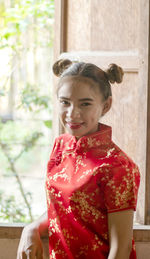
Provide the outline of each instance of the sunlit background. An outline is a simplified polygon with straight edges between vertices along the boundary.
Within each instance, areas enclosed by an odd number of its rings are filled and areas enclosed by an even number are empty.
[[[54,0],[0,0],[0,166],[0,222],[28,222],[40,215],[46,210],[45,183],[46,168],[52,142],[51,138],[52,118],[52,108],[51,104],[52,96],[52,84],[51,73],[53,46]]]

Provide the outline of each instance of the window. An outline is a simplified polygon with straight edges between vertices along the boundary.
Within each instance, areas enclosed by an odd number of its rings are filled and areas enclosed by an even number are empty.
[[[46,166],[52,142],[52,88],[50,68],[52,64],[53,46],[54,0],[13,0],[3,1],[0,4],[0,101],[0,159],[1,163],[0,174],[1,181],[0,188],[0,222],[27,222],[32,220],[45,211],[46,207],[45,190],[44,186]]]

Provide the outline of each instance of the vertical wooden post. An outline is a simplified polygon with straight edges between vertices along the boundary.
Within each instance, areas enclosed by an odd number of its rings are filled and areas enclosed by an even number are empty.
[[[146,184],[145,201],[145,223],[146,225],[150,225],[150,44],[149,46],[150,42],[150,0],[149,3],[149,29],[148,46],[148,69],[148,90],[147,97],[148,95],[147,104],[147,145],[146,162]]]
[[[67,50],[67,31],[68,15],[67,16],[68,8],[68,0],[64,0],[62,1],[61,2],[61,30],[60,37],[61,35],[60,39],[61,43],[60,53],[68,51]]]
[[[67,48],[67,16],[68,4],[68,0],[55,0],[55,18],[54,35],[55,33],[54,42],[54,59],[56,60],[62,52],[65,52]]]
[[[68,14],[67,16],[68,8],[68,0],[55,0],[55,20],[54,33],[55,35],[54,40],[54,62],[56,61],[62,52],[66,52],[67,50],[67,20]],[[53,139],[61,133],[63,133],[63,129],[59,121],[57,109],[56,100],[55,90],[54,88],[53,95],[53,119]],[[57,83],[57,79],[55,77],[53,81],[55,89],[55,87]]]

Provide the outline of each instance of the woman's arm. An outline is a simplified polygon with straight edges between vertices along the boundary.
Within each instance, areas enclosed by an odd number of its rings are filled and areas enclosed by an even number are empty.
[[[133,217],[134,213],[133,210],[126,210],[124,211],[123,211],[111,213],[108,214],[108,224],[109,236],[110,246],[110,250],[109,254],[108,259],[129,259],[131,250],[132,248],[133,226]]]
[[[47,212],[46,212],[38,219],[25,227],[23,230],[20,241],[17,254],[17,259],[43,259],[43,249],[42,245],[41,238],[42,237],[48,236],[48,223]]]

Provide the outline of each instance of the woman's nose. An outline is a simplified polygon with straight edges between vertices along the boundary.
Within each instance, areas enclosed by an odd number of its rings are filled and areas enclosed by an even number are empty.
[[[80,111],[78,107],[70,106],[67,113],[67,116],[73,119],[75,118],[79,118],[80,116]]]

